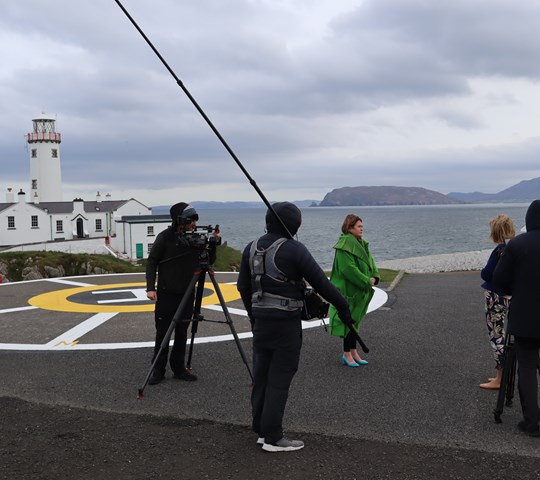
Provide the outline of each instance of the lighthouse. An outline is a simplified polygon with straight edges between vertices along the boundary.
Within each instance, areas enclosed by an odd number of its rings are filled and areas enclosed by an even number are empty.
[[[31,197],[31,201],[38,202],[49,202],[62,201],[62,187],[61,174],[60,151],[61,135],[55,131],[55,119],[43,113],[32,120],[33,124],[33,132],[27,134],[27,140],[30,159]]]

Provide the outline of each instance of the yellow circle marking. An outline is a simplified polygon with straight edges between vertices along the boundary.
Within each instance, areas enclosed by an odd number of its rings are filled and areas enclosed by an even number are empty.
[[[113,289],[145,287],[147,285],[143,282],[133,283],[114,284],[79,287],[59,290],[38,295],[29,299],[28,303],[31,305],[41,309],[53,311],[72,312],[98,313],[105,312],[148,312],[153,311],[155,306],[154,302],[142,305],[116,305],[112,304],[102,305],[97,305],[78,303],[69,300],[73,295],[100,290]],[[225,302],[229,302],[239,299],[240,295],[235,285],[229,284],[220,284],[220,288]],[[205,283],[205,289],[212,290],[212,294],[203,297],[202,306],[219,304],[219,300],[217,294],[215,293],[213,283]]]

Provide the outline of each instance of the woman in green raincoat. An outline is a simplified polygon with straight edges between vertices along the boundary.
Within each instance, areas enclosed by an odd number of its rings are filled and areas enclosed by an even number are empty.
[[[363,223],[361,218],[353,214],[347,214],[342,226],[342,234],[334,247],[335,255],[330,280],[348,300],[355,328],[358,332],[361,321],[366,313],[370,301],[374,293],[373,286],[379,283],[380,276],[374,260],[369,251],[368,242],[362,238],[363,230]],[[341,321],[335,308],[330,306],[330,334],[344,338],[344,352],[342,356],[342,364],[352,367],[369,364],[359,356],[356,346],[356,337],[345,324]]]

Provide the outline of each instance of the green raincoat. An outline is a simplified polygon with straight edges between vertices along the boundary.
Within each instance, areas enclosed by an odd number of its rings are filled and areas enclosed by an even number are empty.
[[[348,301],[355,327],[358,331],[361,322],[366,313],[370,301],[374,293],[370,280],[372,276],[378,280],[380,276],[374,260],[369,251],[369,243],[361,238],[357,239],[350,233],[341,235],[334,247],[335,251],[335,256],[330,280],[338,289]],[[344,337],[349,330],[340,319],[335,308],[330,306],[330,335]]]

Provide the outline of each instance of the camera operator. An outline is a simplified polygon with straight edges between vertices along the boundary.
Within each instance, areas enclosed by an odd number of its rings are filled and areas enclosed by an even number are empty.
[[[182,202],[172,206],[170,210],[172,225],[157,235],[148,258],[146,272],[147,296],[151,301],[156,301],[155,312],[155,324],[156,332],[154,352],[152,362],[156,357],[177,309],[199,265],[199,250],[184,238],[183,234],[191,232],[195,229],[198,215],[194,208]],[[180,316],[174,332],[174,343],[169,360],[170,365],[174,378],[187,381],[194,381],[198,378],[185,368],[185,359],[187,336],[187,332],[193,313],[195,291],[189,292],[190,298]],[[162,350],[148,382],[151,386],[160,383],[165,376],[169,347],[168,343]],[[210,254],[210,264],[215,261],[215,249],[211,249]],[[156,291],[156,272],[158,276],[157,289]]]
[[[237,285],[252,325],[253,339],[254,384],[251,397],[253,429],[259,436],[257,443],[262,444],[264,450],[272,452],[299,450],[304,447],[303,441],[286,439],[283,434],[282,421],[291,382],[298,368],[302,339],[301,310],[304,293],[303,278],[307,281],[320,295],[335,306],[344,318],[351,318],[347,301],[331,283],[323,271],[303,244],[289,237],[283,226],[269,208],[266,217],[266,234],[248,245],[243,253]],[[293,203],[281,202],[271,205],[291,235],[295,235],[301,224],[301,212]],[[264,259],[265,273],[260,275],[254,264],[254,250],[268,249]],[[284,242],[276,248],[272,248],[276,241]]]

